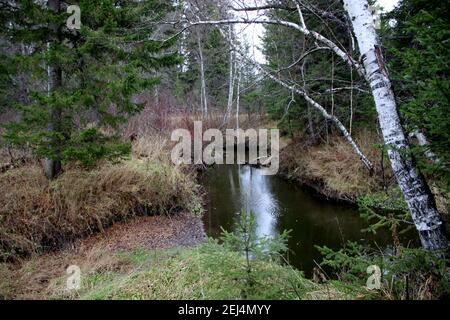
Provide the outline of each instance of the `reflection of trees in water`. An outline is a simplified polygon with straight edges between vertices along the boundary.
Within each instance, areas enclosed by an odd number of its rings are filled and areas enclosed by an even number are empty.
[[[377,235],[368,235],[360,232],[366,225],[356,210],[316,197],[299,186],[275,176],[264,176],[259,173],[263,169],[251,167],[247,165],[224,165],[213,168],[207,173],[204,185],[210,196],[211,205],[206,222],[211,227],[209,235],[216,237],[220,234],[220,226],[224,227],[227,231],[231,231],[236,217],[236,213],[244,209],[248,212],[252,211],[255,215],[258,225],[257,236],[266,235],[273,236],[284,230],[292,230],[289,241],[291,263],[309,274],[314,266],[314,260],[320,261],[321,257],[314,245],[326,246],[336,249],[342,247],[344,241],[350,240],[354,241],[364,238],[376,242],[381,247],[386,247],[390,240],[389,233],[380,231]]]
[[[277,212],[279,208],[276,199],[268,187],[268,176],[264,176],[260,173],[261,169],[255,168],[248,166],[240,166],[239,171],[239,175],[242,204],[244,210],[254,213],[257,224],[256,232],[258,236],[272,236],[277,234],[277,230],[275,229]]]

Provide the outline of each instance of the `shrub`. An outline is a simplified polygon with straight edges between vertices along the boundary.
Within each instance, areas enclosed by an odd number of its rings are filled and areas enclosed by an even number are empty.
[[[447,261],[439,253],[426,251],[420,248],[408,248],[398,247],[395,255],[386,251],[381,253],[367,247],[354,243],[349,242],[345,248],[335,251],[326,247],[317,247],[324,257],[322,265],[331,267],[340,280],[352,285],[362,286],[365,285],[368,278],[367,268],[372,265],[377,265],[381,271],[381,286],[377,293],[381,298],[390,299],[411,299],[415,300],[422,299],[434,299],[448,297],[450,293],[450,283],[448,277]]]
[[[235,272],[236,279],[242,280],[242,290],[241,294],[243,298],[247,298],[255,289],[258,284],[254,269],[254,264],[258,261],[279,261],[282,254],[288,251],[287,243],[289,231],[285,231],[279,235],[274,237],[264,236],[259,236],[256,234],[257,222],[254,214],[243,211],[236,220],[234,230],[234,232],[228,232],[223,229],[221,239],[225,247],[233,251],[243,254],[244,258],[237,261],[245,260],[243,264],[238,263],[237,266],[241,266],[241,269],[237,268]]]

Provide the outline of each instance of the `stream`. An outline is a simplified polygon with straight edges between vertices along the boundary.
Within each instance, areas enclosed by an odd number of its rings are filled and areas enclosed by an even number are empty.
[[[388,231],[380,231],[375,235],[360,232],[367,226],[366,220],[361,219],[356,209],[344,205],[331,202],[315,196],[309,191],[294,183],[277,176],[268,176],[260,174],[264,168],[258,168],[247,165],[218,165],[204,172],[201,182],[208,194],[204,219],[205,230],[208,236],[218,238],[221,232],[221,227],[228,231],[232,231],[237,213],[244,209],[255,214],[258,226],[256,231],[258,235],[272,236],[278,234],[284,230],[292,230],[288,242],[289,252],[287,256],[289,263],[295,267],[305,272],[306,276],[311,276],[313,269],[321,260],[321,256],[314,245],[325,246],[335,249],[341,248],[345,242],[361,240],[384,249],[390,245],[391,237]]]

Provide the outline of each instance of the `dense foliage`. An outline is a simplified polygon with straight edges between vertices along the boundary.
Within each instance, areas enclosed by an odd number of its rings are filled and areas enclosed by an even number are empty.
[[[416,148],[415,153],[420,161],[422,168],[441,177],[445,177],[447,189],[450,189],[450,174],[448,168],[450,157],[450,134],[448,129],[450,125],[449,65],[450,55],[450,24],[448,19],[450,12],[450,1],[446,0],[442,1],[404,0],[399,7],[387,16],[387,20],[395,21],[392,27],[387,26],[384,34],[390,72],[394,82],[394,87],[406,128],[408,132],[421,131],[427,138],[430,144],[422,148]],[[440,163],[432,165],[423,158],[426,150],[431,150],[440,159]]]
[[[52,10],[45,4],[30,0],[17,1],[2,1],[0,20],[2,25],[0,37],[4,40],[2,50],[2,76],[0,88],[4,89],[11,82],[25,91],[25,97],[10,95],[7,101],[2,101],[2,109],[13,107],[20,112],[20,120],[7,124],[3,137],[6,144],[31,147],[38,156],[60,161],[80,161],[85,165],[92,165],[102,158],[114,158],[127,154],[131,146],[120,141],[115,130],[128,116],[141,110],[141,106],[133,101],[133,95],[156,84],[155,70],[179,62],[177,54],[169,51],[174,42],[154,40],[152,36],[156,28],[151,24],[166,14],[172,7],[165,1],[154,0],[142,1],[78,1],[81,12],[81,30],[72,30],[66,27],[66,21],[70,15],[66,13],[67,2],[53,1],[57,7]]]
[[[393,250],[385,250],[381,252],[353,242],[348,242],[344,248],[336,251],[326,247],[317,247],[324,257],[322,265],[331,268],[342,282],[358,287],[367,284],[369,276],[374,273],[372,268],[367,269],[371,266],[378,266],[380,273],[380,286],[374,290],[375,296],[390,299],[403,299],[410,300],[445,298],[449,296],[450,292],[447,269],[445,260],[435,253],[426,251],[422,249],[415,249],[398,247]]]

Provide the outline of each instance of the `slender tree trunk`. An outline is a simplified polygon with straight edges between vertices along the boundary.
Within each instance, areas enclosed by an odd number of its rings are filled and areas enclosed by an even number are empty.
[[[242,67],[240,67],[238,72],[237,83],[236,102],[236,128],[239,129],[239,121],[240,103],[240,89],[242,73]]]
[[[315,134],[314,125],[311,108],[309,104],[307,104],[307,108],[308,126],[309,131],[311,138],[312,136],[314,140],[315,138]],[[305,71],[306,60],[304,60],[300,69],[301,73],[302,80],[303,84],[303,88],[305,88],[307,87],[305,77]]]
[[[198,44],[199,56],[200,62],[199,60],[200,67],[201,87],[201,100],[202,114],[203,116],[207,116],[208,110],[208,104],[206,90],[206,82],[205,78],[204,61],[203,50],[201,45],[201,41],[199,32],[197,30],[197,40]]]
[[[48,94],[49,96],[62,85],[62,72],[60,67],[55,64],[50,64],[47,66],[48,80]],[[45,174],[48,179],[54,179],[61,171],[61,161],[53,156],[52,158],[45,158],[43,161],[43,165]],[[52,133],[60,131],[61,115],[61,109],[55,106],[51,106],[50,114],[51,118],[50,122],[48,126],[48,131]],[[53,11],[58,12],[60,11],[60,0],[48,0],[48,8]],[[51,29],[53,33],[53,41],[59,41],[59,31],[57,25],[52,24]],[[53,136],[50,142],[52,149],[58,142],[56,138]],[[47,43],[48,49],[50,49],[51,43]]]
[[[255,66],[264,74],[275,82],[279,84],[287,89],[300,95],[304,98],[307,103],[318,111],[322,114],[326,121],[331,121],[341,133],[346,141],[349,143],[353,150],[359,157],[361,161],[368,171],[371,172],[373,171],[373,165],[363,152],[344,126],[337,117],[327,112],[325,108],[313,99],[303,90],[294,86],[292,86],[284,82],[280,79],[274,76],[265,70],[258,64],[254,63]]]
[[[234,59],[234,49],[233,34],[233,30],[232,25],[229,25],[229,38],[230,46],[229,67],[229,84],[228,97],[227,108],[224,120],[224,122],[227,122],[231,114],[232,107],[233,103],[234,93]]]
[[[427,148],[425,151],[425,156],[431,161],[436,164],[439,164],[440,162],[439,158],[437,156],[434,152],[429,149],[429,143],[425,135],[419,130],[415,130],[411,135],[415,136],[420,146],[423,147]]]
[[[441,218],[436,208],[434,198],[425,181],[417,171],[413,162],[410,157],[410,149],[401,125],[394,95],[381,51],[373,20],[367,0],[344,0],[345,7],[349,15],[362,57],[366,79],[370,85],[376,108],[384,141],[388,148],[388,154],[394,174],[401,189],[420,237],[423,247],[428,250],[448,250],[449,243],[444,231]]]

